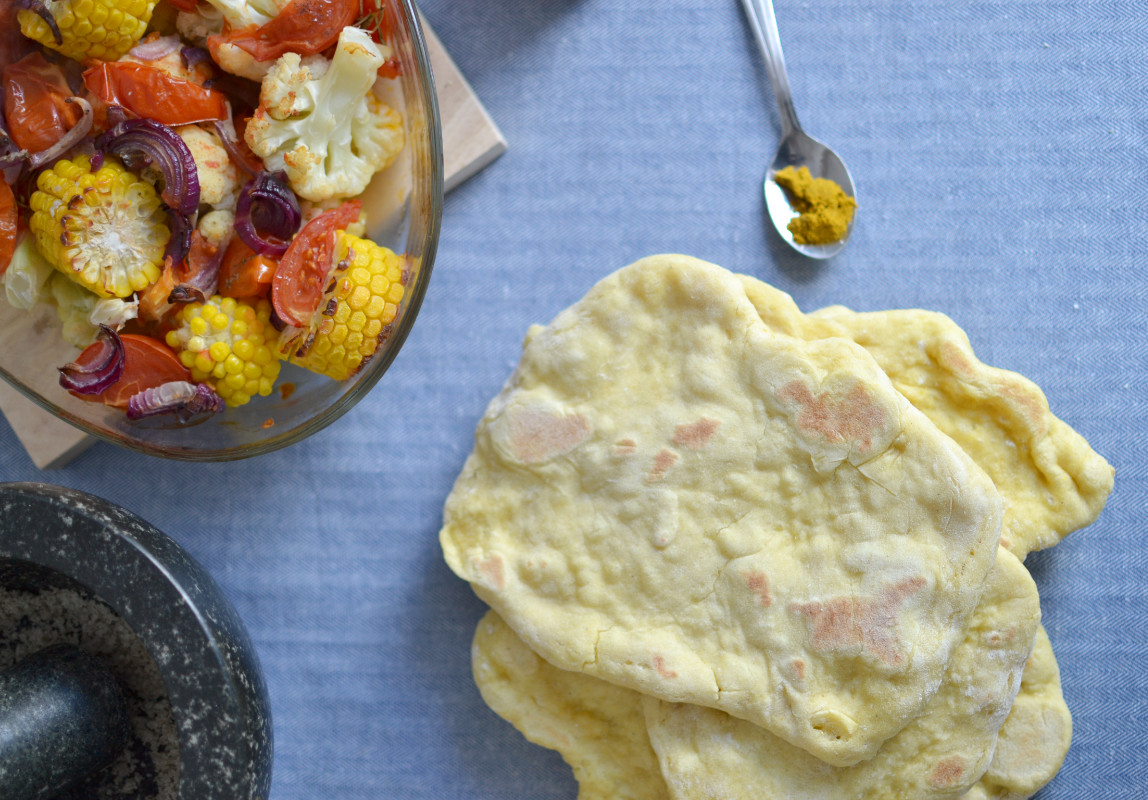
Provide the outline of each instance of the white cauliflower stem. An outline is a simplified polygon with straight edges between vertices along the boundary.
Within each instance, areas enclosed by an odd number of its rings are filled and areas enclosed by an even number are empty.
[[[234,29],[241,29],[252,25],[261,26],[269,22],[290,0],[206,0],[209,4],[215,8]]]
[[[312,202],[361,195],[374,173],[388,166],[405,144],[401,116],[374,96],[372,89],[385,56],[365,31],[349,26],[342,31],[333,58],[329,63],[320,57],[303,61],[297,54],[287,53],[277,60],[262,82],[260,104],[246,128],[245,138],[252,151],[263,158],[269,169],[284,168],[293,191]]]

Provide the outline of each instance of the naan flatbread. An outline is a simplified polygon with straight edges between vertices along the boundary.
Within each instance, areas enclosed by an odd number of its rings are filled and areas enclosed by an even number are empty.
[[[644,702],[648,732],[673,800],[789,800],[882,800],[896,796],[918,800],[954,800],[964,795],[988,768],[997,736],[1020,687],[1021,673],[1032,650],[1040,616],[1037,588],[1021,563],[1002,547],[981,603],[973,614],[963,642],[957,649],[942,684],[921,715],[885,743],[873,758],[848,768],[834,768],[758,727],[713,709],[646,698]]]
[[[736,275],[682,255],[641,260],[605,279],[548,326],[531,329],[518,367],[477,426],[476,444],[445,506],[441,541],[448,564],[546,661],[669,701],[713,707],[756,724],[833,765],[846,766],[870,757],[924,707],[938,687],[995,558],[1001,515],[1000,498],[988,477],[958,446],[901,396],[865,349],[839,337],[809,342],[769,331]]]
[[[669,800],[669,794],[647,735],[641,705],[641,697],[638,693],[580,673],[560,670],[540,658],[524,644],[495,612],[490,611],[479,621],[472,647],[472,666],[476,683],[487,706],[516,727],[529,741],[559,752],[572,769],[579,786],[578,800]]]
[[[957,442],[992,479],[1004,501],[1002,544],[1023,560],[1028,552],[1053,546],[1070,533],[1094,522],[1113,487],[1113,469],[1076,431],[1052,414],[1041,388],[1019,374],[985,365],[976,358],[965,332],[943,314],[919,310],[901,310],[858,313],[836,305],[803,316],[789,296],[755,278],[741,276],[747,293],[766,323],[779,332],[805,339],[845,336],[866,348],[890,378],[894,386],[938,427]]]
[[[986,773],[962,800],[1025,800],[1049,783],[1059,770],[1068,752],[1072,734],[1071,716],[1062,693],[1058,666],[1047,634],[1043,628],[1038,631],[1032,654],[1025,666],[1020,691],[1000,732],[992,761]]]
[[[572,767],[579,784],[579,800],[666,800],[670,795],[649,740],[639,693],[578,673],[557,669],[534,654],[492,610],[480,622],[471,648],[475,680],[487,704],[534,743],[558,751]],[[1055,777],[1067,753],[1071,737],[1071,716],[1061,693],[1058,668],[1045,629],[1037,627],[1032,652],[1023,668],[1019,691],[999,732],[989,768],[961,800],[1022,800],[1031,796]],[[899,761],[902,771],[919,776],[927,772],[927,755],[919,762]],[[985,707],[989,729],[998,721],[999,705]],[[935,697],[925,714],[945,710]],[[966,784],[984,760],[978,757],[975,768],[956,785]],[[967,638],[962,647],[984,647],[985,642]],[[986,663],[989,683],[1001,678],[988,672],[994,662]],[[936,719],[927,726],[936,732],[942,723]],[[883,749],[898,747],[896,737],[885,744]],[[881,766],[895,760],[879,754]],[[990,592],[982,599],[982,607],[993,600]],[[983,735],[985,720],[974,722]],[[872,773],[872,781],[884,780]]]

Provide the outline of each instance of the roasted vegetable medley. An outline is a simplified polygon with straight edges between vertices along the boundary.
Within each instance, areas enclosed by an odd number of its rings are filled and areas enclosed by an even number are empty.
[[[406,258],[366,238],[367,220],[360,197],[375,174],[390,166],[405,146],[404,117],[382,99],[401,72],[390,43],[393,21],[385,0],[16,0],[0,13],[0,171],[0,273],[8,302],[24,310],[48,303],[58,310],[63,338],[79,349],[73,362],[58,366],[61,387],[79,397],[123,409],[130,419],[162,414],[186,422],[273,393],[283,360],[336,380],[349,380],[375,354],[395,322],[410,274]]]

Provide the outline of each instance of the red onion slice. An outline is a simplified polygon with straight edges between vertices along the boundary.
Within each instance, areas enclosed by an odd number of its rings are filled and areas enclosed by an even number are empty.
[[[106,325],[101,324],[96,342],[85,349],[78,360],[59,368],[60,376],[59,383],[63,388],[81,395],[99,394],[114,384],[122,375],[125,362],[125,351],[121,340],[116,332]]]
[[[249,175],[254,176],[262,170],[262,165],[252,160],[253,157],[244,152],[238,142],[238,136],[232,120],[229,105],[227,119],[214,122],[214,128],[230,158],[231,162],[235,164]]]
[[[282,171],[273,173],[263,171],[258,174],[241,189],[236,208],[235,232],[252,250],[261,255],[280,256],[285,252],[291,239],[299,229],[301,221],[301,210],[296,196],[287,184],[286,174]]]
[[[97,150],[116,154],[129,168],[137,171],[145,167],[154,167],[162,173],[164,184],[161,197],[170,208],[185,215],[192,215],[199,209],[200,189],[195,161],[186,143],[171,127],[150,119],[138,118],[122,121],[97,138],[95,145]]]
[[[190,216],[168,207],[168,216],[170,235],[164,254],[165,261],[169,257],[172,264],[178,264],[184,260],[190,251],[192,233],[194,229]]]
[[[128,418],[134,420],[161,414],[173,413],[177,415],[180,421],[186,423],[198,415],[218,413],[224,409],[224,400],[207,384],[195,384],[183,381],[172,381],[153,388],[146,389],[131,396],[128,401],[127,414]]]
[[[94,116],[92,107],[88,101],[80,97],[68,97],[65,102],[78,104],[82,112],[81,118],[53,145],[30,156],[29,165],[32,169],[36,169],[55,160],[66,153],[84,138],[92,128]]]

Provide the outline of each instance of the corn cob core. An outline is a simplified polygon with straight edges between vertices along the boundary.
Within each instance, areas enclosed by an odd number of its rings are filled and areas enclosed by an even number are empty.
[[[264,299],[253,305],[215,294],[207,303],[195,303],[185,306],[181,313],[179,326],[166,335],[165,342],[176,351],[182,363],[190,370],[194,381],[207,383],[232,407],[245,405],[254,395],[270,395],[281,366],[267,341],[278,334],[270,324],[271,305]]]
[[[385,339],[405,292],[403,259],[389,249],[341,231],[337,239],[334,258],[336,263],[323,299],[305,336],[297,331],[280,345],[290,362],[337,380],[345,380],[355,373]]]
[[[25,9],[18,11],[17,18],[24,35],[81,63],[96,59],[114,61],[126,54],[144,35],[157,0],[46,0],[46,4],[60,30],[62,41],[58,43],[48,24],[35,13]]]
[[[39,251],[56,268],[77,283],[104,298],[115,297],[123,298],[145,288],[160,277],[165,248],[171,233],[165,224],[160,200],[153,187],[127,170],[115,158],[108,157],[97,171],[92,172],[89,157],[81,155],[70,160],[64,158],[38,176],[37,187],[29,200],[32,211],[29,226]]]

